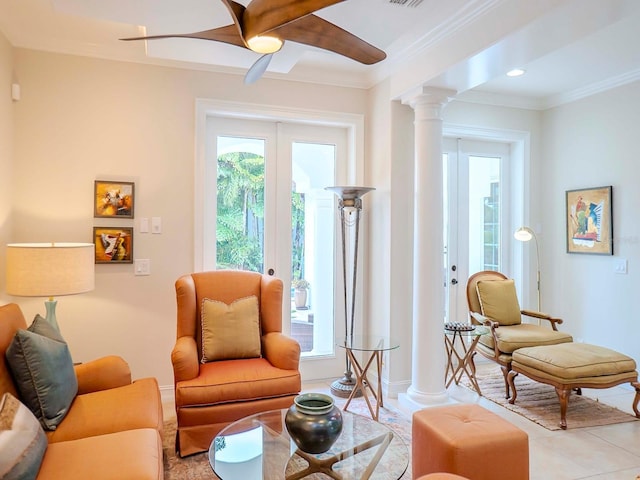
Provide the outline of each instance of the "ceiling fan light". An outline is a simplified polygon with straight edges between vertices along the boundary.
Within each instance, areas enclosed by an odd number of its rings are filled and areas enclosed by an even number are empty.
[[[261,36],[257,35],[247,40],[247,46],[253,51],[257,53],[265,54],[269,54],[274,53],[278,51],[282,48],[283,42],[282,40],[276,37],[270,36]]]

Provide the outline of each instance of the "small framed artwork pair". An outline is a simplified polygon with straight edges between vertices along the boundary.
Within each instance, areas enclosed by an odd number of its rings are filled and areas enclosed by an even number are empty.
[[[566,227],[567,253],[575,253],[613,255],[613,229],[612,186],[598,187],[566,191]]]
[[[133,219],[135,202],[135,184],[131,182],[96,180],[94,184],[94,218],[103,218]],[[93,230],[93,239],[95,247],[95,264],[133,263],[133,227],[95,226]]]

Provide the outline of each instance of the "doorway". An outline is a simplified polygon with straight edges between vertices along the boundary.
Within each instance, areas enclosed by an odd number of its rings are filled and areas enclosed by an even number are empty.
[[[202,260],[204,270],[227,268],[246,269],[277,276],[283,280],[285,291],[283,314],[283,332],[297,339],[303,349],[301,367],[305,380],[341,375],[344,364],[335,352],[337,326],[344,321],[335,303],[337,290],[342,288],[336,268],[336,198],[324,187],[346,182],[349,159],[348,145],[349,130],[345,128],[272,121],[209,116],[206,130],[207,151],[204,169],[204,188]],[[300,303],[296,286],[305,284],[305,300]]]
[[[509,271],[510,219],[509,203],[510,189],[509,183],[510,147],[507,143],[447,138],[443,140],[444,243],[445,293],[445,322],[468,322],[466,295],[466,280],[473,273],[484,270]]]

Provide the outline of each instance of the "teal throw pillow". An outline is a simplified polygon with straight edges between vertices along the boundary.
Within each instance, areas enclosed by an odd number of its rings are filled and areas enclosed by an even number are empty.
[[[65,416],[78,391],[78,386],[72,359],[68,346],[57,329],[38,314],[27,330],[18,330],[6,352],[6,358],[22,400],[36,416],[45,429],[54,431]]]
[[[40,424],[31,411],[10,393],[5,393],[0,401],[0,477],[4,480],[26,480],[35,479],[39,471],[47,446],[47,438]]]

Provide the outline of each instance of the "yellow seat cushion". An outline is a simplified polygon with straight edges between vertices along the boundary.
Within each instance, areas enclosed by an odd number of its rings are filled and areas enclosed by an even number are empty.
[[[599,346],[580,343],[568,343],[559,345],[520,349],[513,353],[513,362],[526,368],[542,372],[562,380],[588,379],[592,377],[608,377],[631,372],[635,372],[636,366],[634,359],[613,350]]]
[[[511,353],[521,348],[530,347],[561,344],[573,341],[572,336],[566,333],[550,329],[546,327],[530,324],[523,323],[518,325],[504,326],[500,326],[494,330],[498,341],[498,348],[500,352]],[[479,342],[493,351],[494,345],[493,336],[489,334],[480,336]]]
[[[516,325],[521,323],[521,313],[513,280],[490,280],[478,281],[476,285],[476,289],[481,307],[481,314],[497,322],[501,325]]]

